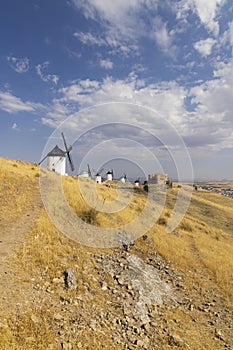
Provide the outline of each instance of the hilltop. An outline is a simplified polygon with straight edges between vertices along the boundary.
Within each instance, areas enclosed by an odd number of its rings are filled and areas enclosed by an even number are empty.
[[[202,189],[193,192],[191,202],[185,217],[173,232],[167,234],[166,225],[172,213],[178,190],[178,184],[167,190],[165,207],[157,221],[145,234],[134,241],[111,248],[102,248],[88,247],[66,237],[54,226],[43,205],[40,194],[39,180],[47,171],[41,173],[39,167],[35,164],[0,158],[0,204],[1,208],[0,225],[0,270],[1,274],[0,295],[1,300],[0,315],[0,349],[89,349],[145,349],[154,350],[181,349],[202,350],[233,349],[232,329],[233,309],[233,232],[233,198],[228,198]],[[66,199],[75,214],[97,229],[101,227],[107,228],[120,226],[133,220],[142,212],[147,200],[147,194],[143,189],[119,192],[116,182],[109,187],[95,184],[90,180],[83,178],[82,185],[91,204],[96,198],[97,193],[103,206],[110,206],[117,202],[128,203],[125,208],[114,213],[106,213],[96,209],[97,204],[92,208],[86,203],[80,190],[77,177],[62,177],[62,188]],[[71,268],[77,280],[65,285],[64,271]],[[74,228],[82,233],[82,225]],[[67,215],[67,225],[71,224]]]

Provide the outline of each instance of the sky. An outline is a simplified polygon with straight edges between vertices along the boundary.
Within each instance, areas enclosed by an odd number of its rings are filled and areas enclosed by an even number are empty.
[[[9,0],[0,2],[0,156],[15,159],[27,160],[36,163],[57,144],[64,149],[60,132],[65,132],[67,143],[74,146],[71,152],[76,174],[82,170],[90,163],[93,171],[104,166],[107,172],[112,166],[119,177],[126,172],[130,176],[143,173],[166,172],[173,178],[193,179],[233,179],[233,4],[231,0],[66,0]]]

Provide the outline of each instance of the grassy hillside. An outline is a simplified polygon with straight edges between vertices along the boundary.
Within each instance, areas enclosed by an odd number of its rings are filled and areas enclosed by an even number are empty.
[[[178,190],[176,186],[166,192],[166,205],[159,219],[144,235],[136,240],[134,245],[128,252],[121,247],[105,249],[87,247],[72,240],[59,232],[43,208],[33,223],[31,230],[27,230],[24,243],[18,246],[14,254],[9,256],[9,265],[2,265],[2,272],[7,280],[7,285],[2,283],[0,289],[1,300],[0,349],[169,349],[173,348],[190,349],[229,349],[233,347],[231,331],[233,303],[233,224],[233,200],[216,194],[201,190],[194,193],[188,211],[179,226],[171,233],[166,233],[166,225],[172,212]],[[66,199],[75,214],[88,223],[97,227],[118,227],[135,219],[142,212],[147,200],[147,193],[142,190],[134,191],[118,190],[115,182],[110,187],[94,184],[91,180],[82,179],[81,189],[77,177],[62,177],[62,188]],[[39,168],[34,164],[4,159],[0,159],[0,173],[1,239],[5,245],[9,233],[17,235],[16,224],[20,222],[22,231],[27,216],[33,205],[40,208],[42,204],[39,194]],[[63,273],[66,268],[73,268],[77,278],[77,290],[68,289],[64,287]],[[108,212],[110,208],[116,208],[116,213]],[[161,294],[161,300],[155,297]],[[155,203],[150,203],[152,209]]]

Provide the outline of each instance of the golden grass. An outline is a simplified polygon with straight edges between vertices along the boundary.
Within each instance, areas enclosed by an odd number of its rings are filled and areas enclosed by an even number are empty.
[[[112,183],[111,187],[106,187],[105,184],[97,184],[93,181],[88,179],[64,177],[62,183],[64,194],[68,202],[76,214],[85,221],[95,225],[107,228],[118,227],[128,223],[135,219],[143,209],[146,202],[146,192],[130,192],[118,190],[116,184]]]
[[[232,251],[233,243],[233,236],[226,235],[221,231],[217,230],[213,230],[210,234],[204,234],[196,231],[195,238],[195,245],[200,254],[202,261],[205,265],[215,276],[217,285],[223,290],[226,297],[229,303],[233,305],[233,255]]]
[[[33,188],[38,184],[38,179],[36,175],[39,169],[37,165],[35,165],[15,160],[16,161],[0,158],[0,198],[1,216],[11,218],[12,220],[17,218],[24,212],[30,208],[31,201]]]
[[[157,223],[146,233],[151,239],[151,243],[147,246],[142,238],[135,242],[135,253],[138,249],[146,255],[157,252],[172,263],[179,270],[185,273],[191,271],[193,279],[186,277],[187,288],[191,289],[193,284],[202,283],[209,287],[208,280],[199,280],[202,273],[208,274],[212,279],[211,286],[221,290],[229,305],[233,305],[233,269],[232,200],[215,194],[210,194],[203,191],[195,192],[186,216],[173,233],[166,233],[166,224],[172,212],[177,194],[177,188],[168,189],[166,205]],[[47,287],[58,305],[60,298],[74,298],[78,295],[85,297],[86,286],[93,291],[94,298],[91,303],[85,302],[86,311],[91,313],[93,305],[99,310],[103,310],[106,305],[106,297],[98,283],[89,272],[95,270],[95,262],[93,255],[102,251],[82,246],[62,235],[53,225],[46,212],[42,211],[33,228],[28,234],[25,245],[17,251],[12,265],[16,273],[15,281],[20,275],[19,281],[30,282],[33,275],[35,285],[45,293]],[[75,213],[85,220],[85,215],[90,215],[90,210],[94,210],[92,223],[104,227],[115,227],[131,221],[143,210],[147,199],[146,193],[140,192],[119,192],[116,187],[107,187],[102,184],[98,185],[87,179],[79,180],[75,177],[63,177],[62,184],[65,196]],[[51,326],[56,308],[50,308],[43,304],[36,306],[34,310],[21,310],[19,314],[13,318],[11,313],[5,310],[3,316],[5,323],[0,328],[1,341],[0,350],[19,349],[57,349],[54,331]],[[7,188],[1,187],[1,196],[7,190],[7,200],[1,199],[3,207],[3,213],[8,216],[10,221],[28,208],[32,186],[37,183],[38,168],[34,165],[21,162],[0,159],[0,184],[8,184]],[[111,338],[111,327],[107,323],[94,332],[87,328],[77,330],[71,339],[74,349],[78,348],[79,342],[86,345],[88,349],[113,349],[117,350],[123,348],[114,344]],[[167,314],[168,320],[175,318],[181,318],[186,321],[187,326],[186,330],[179,329],[179,335],[186,340],[189,344],[193,344],[192,349],[214,349],[214,344],[211,339],[203,345],[204,329],[198,322],[194,325],[188,314],[180,310],[174,310]],[[64,291],[60,284],[53,283],[54,279],[59,278],[66,267],[74,267],[77,276],[78,284],[78,291]],[[105,213],[103,209],[114,207],[114,202],[123,207],[120,211]],[[85,199],[80,189],[78,180],[82,182],[81,186],[85,193]],[[110,279],[106,281],[110,285],[114,282]],[[81,309],[81,301],[76,307]],[[167,349],[166,345],[160,349]],[[111,251],[104,249],[105,253]]]

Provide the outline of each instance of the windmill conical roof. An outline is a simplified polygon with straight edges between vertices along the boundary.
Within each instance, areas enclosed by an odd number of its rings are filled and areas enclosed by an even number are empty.
[[[54,156],[62,157],[66,157],[66,152],[62,150],[56,145],[48,154],[47,156],[50,157],[56,157]]]

